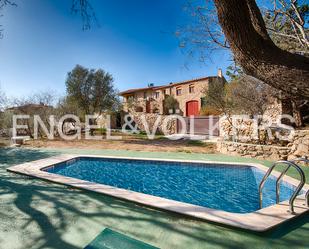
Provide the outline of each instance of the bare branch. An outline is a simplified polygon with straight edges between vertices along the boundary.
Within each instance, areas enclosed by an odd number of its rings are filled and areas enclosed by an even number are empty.
[[[267,28],[268,31],[277,35],[290,38],[295,40],[299,41],[299,37],[297,36],[291,35],[284,33],[279,32],[276,30],[272,28]]]
[[[91,29],[91,26],[93,22],[97,25],[99,25],[95,12],[92,6],[88,0],[72,0],[72,3],[71,12],[75,14],[79,14],[81,16],[83,24],[83,30],[87,30]]]
[[[5,8],[3,7],[10,6],[15,6],[16,8],[17,4],[16,3],[10,0],[0,0],[0,11],[1,11]],[[3,30],[4,32],[3,26],[4,25],[0,24],[0,39],[4,38],[3,37]],[[2,15],[0,15],[0,18],[4,16]]]

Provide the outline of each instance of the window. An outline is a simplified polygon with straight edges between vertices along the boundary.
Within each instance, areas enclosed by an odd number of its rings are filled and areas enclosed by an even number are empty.
[[[159,113],[159,109],[158,108],[154,108],[153,111],[153,113]]]
[[[145,94],[143,96],[145,100],[147,97],[147,93],[146,92],[142,93]]]
[[[206,106],[206,99],[207,98],[203,97],[201,99],[201,108],[207,107]]]
[[[189,93],[194,93],[194,85],[189,85]]]
[[[158,99],[160,95],[160,92],[155,92],[155,98]]]
[[[164,92],[165,95],[169,95],[169,89],[165,89]]]
[[[143,112],[143,107],[139,106],[137,106],[136,108],[135,106],[135,111],[138,112]]]
[[[176,90],[176,94],[177,96],[181,95],[182,91],[182,89],[181,88],[177,88]]]

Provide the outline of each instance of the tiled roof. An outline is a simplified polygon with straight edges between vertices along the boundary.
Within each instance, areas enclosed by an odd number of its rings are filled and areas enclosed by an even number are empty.
[[[18,110],[33,109],[49,108],[54,108],[51,106],[40,104],[26,104],[24,105],[11,107],[6,109],[6,110],[10,111],[8,110]]]
[[[152,90],[156,88],[157,87],[144,87],[146,88],[141,88],[129,89],[125,91],[119,93],[119,95],[123,95],[128,94],[135,92],[147,90]]]
[[[159,89],[166,88],[183,84],[185,84],[193,82],[205,80],[211,78],[215,78],[218,76],[211,76],[207,77],[197,78],[193,79],[184,81],[176,82],[172,82],[168,84],[159,86],[155,86],[151,87],[140,88],[130,89],[119,93],[119,95],[123,96],[124,95],[136,92],[148,90],[154,90]]]

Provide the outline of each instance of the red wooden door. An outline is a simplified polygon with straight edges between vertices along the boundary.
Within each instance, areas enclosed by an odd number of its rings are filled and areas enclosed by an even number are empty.
[[[186,103],[186,116],[198,116],[199,114],[199,110],[198,101],[194,100],[192,101],[190,101]]]

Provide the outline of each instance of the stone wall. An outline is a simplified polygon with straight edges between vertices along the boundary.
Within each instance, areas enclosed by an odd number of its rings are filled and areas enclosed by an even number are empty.
[[[305,157],[305,156],[309,157],[309,130],[298,130],[296,131],[292,142],[288,145],[290,149],[290,153],[289,154],[288,159],[291,160],[295,158],[301,157]]]
[[[146,103],[149,102],[149,108],[151,113],[157,113],[163,115],[164,113],[164,101],[167,96],[173,96],[177,100],[179,109],[177,113],[186,116],[186,108],[187,102],[194,100],[198,102],[199,109],[201,109],[201,98],[205,97],[205,92],[213,81],[218,80],[225,82],[225,78],[218,76],[220,77],[207,77],[199,79],[187,81],[176,83],[171,83],[167,85],[160,87],[153,87],[142,89],[137,89],[136,91],[123,94],[124,100],[123,104],[124,108],[123,110],[130,113],[133,109],[137,110],[136,108],[140,109],[140,113],[141,112],[147,113]],[[177,89],[179,90],[177,95]]]
[[[9,137],[10,135],[10,130],[8,129],[0,129],[0,137]]]
[[[226,140],[230,140],[233,136],[235,139],[235,134],[237,131],[237,140],[243,142],[247,142],[251,140],[257,140],[257,135],[256,128],[258,124],[256,119],[255,121],[248,115],[233,115],[233,121],[227,117],[221,117],[219,125],[220,127],[220,136]],[[269,126],[273,126],[278,123],[279,119],[283,112],[282,102],[274,98],[270,100],[270,101],[262,117],[260,124],[260,130],[262,134]]]
[[[225,154],[231,155],[240,156],[251,158],[263,159],[272,160],[279,160],[283,159],[284,160],[288,158],[288,155],[290,151],[290,148],[286,147],[275,146],[267,145],[260,145],[245,143],[241,143],[225,141],[222,140],[217,142],[217,148],[218,152]]]
[[[142,131],[146,131],[148,125],[148,129],[152,134],[157,118],[158,120],[157,126],[158,124],[157,132],[162,133],[169,135],[177,133],[177,120],[171,116],[167,115],[162,115],[154,113],[145,113],[135,112],[132,110],[129,115],[133,118],[135,124],[137,129]],[[97,125],[102,128],[107,128],[108,121],[107,118],[107,114],[103,114],[97,117]],[[110,128],[112,129],[119,128],[116,125],[116,117],[113,113],[110,117]],[[126,122],[125,117],[128,113],[122,112],[121,115],[121,124],[123,127]],[[135,125],[128,120],[126,121],[132,125]],[[127,124],[125,129],[131,129],[130,128]],[[144,120],[146,121],[146,125],[144,125]]]
[[[146,131],[148,125],[148,129],[152,134],[155,125],[157,124],[158,125],[157,132],[162,133],[169,135],[177,133],[177,120],[171,116],[167,115],[152,114],[138,113],[130,113],[132,117],[138,128],[139,129],[143,131]],[[145,126],[143,121],[146,121],[146,128]]]
[[[261,145],[257,144],[244,143],[225,141],[222,139],[218,140],[217,144],[217,148],[218,152],[226,154],[260,159],[275,160],[287,160],[285,159],[291,160],[295,158],[304,157],[309,157],[309,130],[296,130],[293,138],[290,143],[286,146]]]
[[[224,140],[231,140],[234,138],[240,139],[243,142],[251,141],[254,136],[254,124],[252,120],[248,120],[243,118],[235,120],[235,122],[234,122],[227,117],[221,117],[219,121],[220,135]],[[237,127],[243,127],[241,128],[235,128]]]

